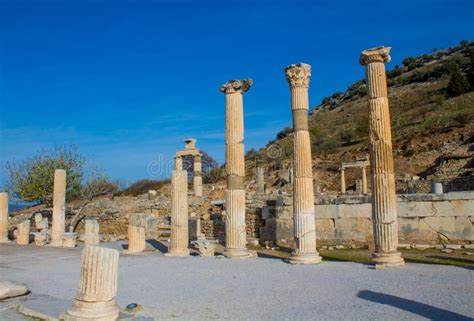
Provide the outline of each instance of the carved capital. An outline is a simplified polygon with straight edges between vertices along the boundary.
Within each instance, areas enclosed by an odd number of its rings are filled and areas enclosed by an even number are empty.
[[[359,61],[361,65],[365,66],[371,63],[380,62],[382,63],[386,62],[390,62],[391,58],[389,54],[390,53],[391,47],[385,47],[381,46],[381,47],[372,48],[362,51],[360,57]]]
[[[286,78],[290,86],[290,87],[299,86],[309,87],[309,85],[311,74],[311,67],[309,64],[301,63],[293,64],[286,67],[285,70]]]
[[[220,87],[220,91],[226,94],[230,94],[238,92],[242,93],[248,91],[253,84],[253,80],[249,78],[241,80],[231,80],[227,82]]]

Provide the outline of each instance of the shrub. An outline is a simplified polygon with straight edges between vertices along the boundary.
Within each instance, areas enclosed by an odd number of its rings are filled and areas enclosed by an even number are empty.
[[[92,168],[89,173],[87,178],[80,188],[80,193],[77,197],[89,199],[89,200],[101,195],[111,194],[115,193],[119,191],[119,184],[114,182],[110,181],[105,173],[101,171],[96,168]]]
[[[51,205],[53,192],[54,180],[54,173],[56,169],[62,169],[66,170],[66,187],[67,197],[76,194],[80,191],[83,174],[83,170],[85,162],[83,157],[78,154],[75,146],[65,147],[57,146],[52,150],[48,149],[44,149],[36,155],[21,162],[6,162],[5,169],[8,177],[7,190],[14,196],[27,202]]]
[[[446,89],[446,95],[448,98],[455,97],[464,93],[466,93],[469,89],[469,83],[467,79],[462,73],[460,69],[456,65],[456,67],[453,72],[452,71],[451,77]]]
[[[121,192],[122,195],[128,195],[135,196],[146,193],[150,190],[155,190],[159,189],[164,185],[170,182],[168,181],[170,180],[158,180],[142,179],[132,184]]]
[[[284,129],[277,133],[276,138],[279,140],[285,138],[287,136],[293,131],[292,128],[288,127],[284,128]]]

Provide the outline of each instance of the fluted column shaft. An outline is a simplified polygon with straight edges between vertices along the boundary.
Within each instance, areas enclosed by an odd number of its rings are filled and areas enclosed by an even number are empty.
[[[1,192],[0,195],[0,243],[7,243],[9,242],[8,235],[8,215],[9,217],[8,210],[8,193],[4,192]]]
[[[370,146],[370,154],[372,189],[372,215],[374,234],[375,252],[372,259],[377,264],[391,266],[403,265],[404,261],[397,250],[398,244],[398,232],[396,198],[395,181],[392,148],[391,128],[385,69],[384,62],[390,61],[390,48],[380,47],[363,51],[360,58],[361,64],[366,66],[366,78],[368,94]]]
[[[84,243],[87,247],[87,245],[97,245],[100,243],[99,230],[99,223],[94,219],[87,219],[86,218],[85,223]]]
[[[172,256],[185,256],[189,254],[188,243],[189,243],[188,228],[188,180],[187,171],[183,170],[172,170],[171,185],[171,233],[169,249],[167,255]]]
[[[288,66],[285,70],[286,76],[289,83],[291,94],[291,105],[293,120],[294,141],[293,156],[293,172],[294,176],[293,191],[293,212],[295,247],[289,259],[289,263],[300,264],[309,264],[318,263],[322,260],[316,249],[316,239],[313,184],[311,147],[310,136],[308,130],[308,111],[309,105],[308,90],[311,73],[311,69],[310,65],[300,63]]]
[[[243,109],[243,92],[247,91],[254,82],[249,79],[244,80],[232,80],[221,86],[220,91],[225,93],[226,101],[226,121],[225,125],[226,131],[226,160],[227,188],[225,192],[226,220],[226,247],[224,255],[230,258],[241,258],[248,257],[249,253],[246,247],[245,198],[244,178],[245,174],[244,146],[243,142],[244,136]]]
[[[54,176],[53,206],[52,222],[51,239],[51,246],[62,246],[62,237],[65,231],[65,211],[66,189],[66,171],[62,169],[56,169]]]
[[[265,192],[264,168],[262,167],[257,167],[256,172],[257,170],[257,193],[263,194]]]
[[[193,176],[193,184],[195,196],[200,197],[202,197],[202,156],[200,155],[196,155],[195,157],[194,155],[194,160],[193,171],[194,169]]]
[[[120,311],[115,302],[117,290],[119,252],[114,249],[98,247],[99,246],[87,246],[82,250],[81,263],[81,271],[79,288],[72,308],[65,313],[61,318],[65,320],[85,320],[116,320]]]
[[[175,169],[178,170],[182,170],[183,168],[183,161],[182,156],[176,156],[175,159]]]
[[[146,217],[141,214],[129,214],[128,237],[128,253],[139,253],[144,251],[146,247],[146,237],[145,233]]]

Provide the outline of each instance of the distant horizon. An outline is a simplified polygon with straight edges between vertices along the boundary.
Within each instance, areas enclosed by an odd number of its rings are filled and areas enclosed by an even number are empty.
[[[322,98],[346,89],[354,82],[364,78],[364,68],[358,64],[359,51],[381,45],[392,46],[392,60],[386,69],[402,64],[404,58],[456,46],[462,40],[473,40],[472,16],[474,1],[407,1],[389,2],[367,1],[337,1],[331,4],[318,1],[297,1],[290,3],[281,1],[195,2],[188,1],[112,2],[97,4],[85,1],[71,3],[25,2],[0,3],[0,163],[19,161],[45,148],[51,148],[55,145],[76,145],[79,152],[91,163],[105,170],[112,180],[123,179],[130,183],[142,179],[164,179],[175,151],[184,147],[183,139],[189,137],[197,138],[197,147],[207,152],[221,164],[224,159],[224,95],[217,90],[221,84],[231,79],[252,78],[255,84],[244,96],[245,128],[245,150],[258,149],[274,138],[279,130],[291,125],[290,96],[283,69],[291,63],[304,62],[312,65],[312,77],[309,90],[311,107],[318,105]],[[166,169],[158,174],[149,169],[154,163]],[[6,175],[1,170],[0,188],[5,187]]]

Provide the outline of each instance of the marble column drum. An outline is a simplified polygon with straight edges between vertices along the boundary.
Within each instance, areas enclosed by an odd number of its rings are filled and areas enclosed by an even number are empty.
[[[85,222],[84,245],[97,245],[100,243],[99,230],[99,223],[94,219],[86,219]]]
[[[62,237],[65,231],[65,210],[66,188],[66,171],[62,169],[56,169],[54,175],[53,207],[52,221],[51,240],[50,246],[62,246]]]
[[[0,243],[8,243],[10,242],[8,238],[8,220],[9,216],[8,211],[8,193],[4,192],[1,192],[0,195]]]
[[[309,105],[308,90],[311,74],[311,68],[309,64],[300,63],[289,65],[285,70],[286,78],[289,84],[291,95],[291,107],[293,118],[294,144],[293,163],[294,180],[293,187],[293,213],[294,229],[295,247],[287,262],[294,264],[315,264],[321,262],[321,258],[316,248],[316,238],[315,219],[312,162],[310,136],[308,130],[308,111]]]
[[[243,107],[243,93],[249,90],[253,83],[252,79],[246,79],[242,80],[231,80],[221,86],[219,90],[225,94],[226,104],[225,114],[226,142],[226,163],[227,185],[225,193],[226,223],[226,244],[224,255],[229,258],[245,258],[249,257],[249,252],[246,247],[245,196],[244,180],[245,174],[244,146],[243,142],[244,138]]]
[[[127,252],[131,254],[136,253],[140,253],[144,251],[146,247],[146,234],[145,236],[146,217],[142,214],[130,214],[128,219],[129,223],[128,228],[128,248]]]
[[[363,51],[360,56],[360,64],[366,67],[366,80],[368,92],[370,147],[370,158],[372,189],[372,216],[375,248],[375,252],[372,256],[372,260],[376,265],[389,266],[400,266],[404,264],[401,253],[397,251],[398,243],[398,231],[396,197],[395,180],[393,160],[390,118],[385,69],[384,63],[390,61],[390,48],[384,47],[378,47]]]
[[[202,197],[203,193],[202,188],[203,188],[202,183],[202,155],[196,155],[195,157],[194,155],[193,174],[193,181],[194,193],[196,197]]]
[[[189,241],[188,228],[188,178],[187,171],[183,170],[172,170],[171,185],[171,228],[170,243],[168,251],[165,255],[168,256],[188,256],[189,252],[188,245]]]
[[[117,291],[118,269],[119,253],[117,250],[95,246],[87,246],[82,250],[81,263],[81,270],[79,290],[76,295],[75,300],[71,309],[61,316],[61,320],[72,321],[103,321],[116,320],[120,311],[116,303],[115,299]]]
[[[29,245],[30,237],[30,232],[31,224],[30,220],[25,220],[17,225],[17,244],[20,245]]]

